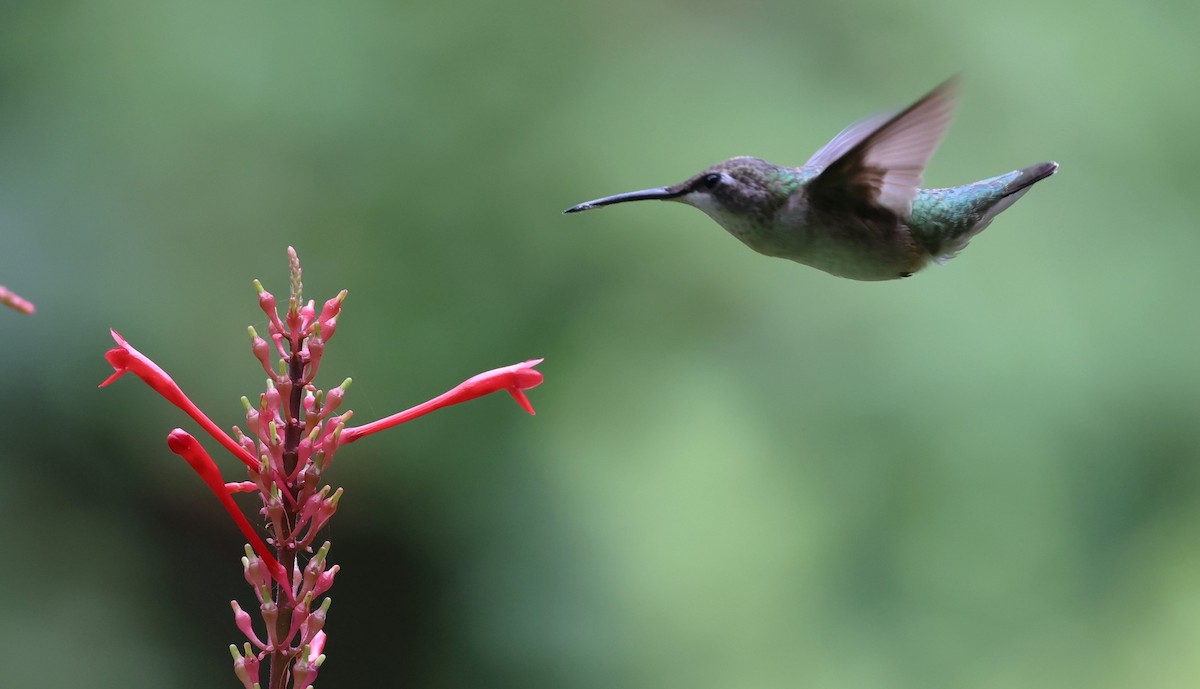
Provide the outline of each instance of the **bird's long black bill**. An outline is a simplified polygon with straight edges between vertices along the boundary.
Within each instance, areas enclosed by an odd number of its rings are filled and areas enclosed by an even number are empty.
[[[608,205],[630,201],[647,200],[665,200],[675,198],[684,194],[687,190],[678,190],[666,187],[629,192],[601,198],[579,204],[565,210],[565,214],[574,213]]]

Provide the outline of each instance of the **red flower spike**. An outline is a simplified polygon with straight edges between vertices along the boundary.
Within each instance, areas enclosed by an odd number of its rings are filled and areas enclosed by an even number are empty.
[[[195,438],[178,427],[168,435],[168,445],[172,452],[184,458],[217,497],[243,533],[259,557],[267,566],[274,580],[291,596],[291,589],[286,572],[267,548],[231,497],[215,463]]]
[[[119,346],[106,352],[106,358],[116,371],[98,387],[105,387],[126,373],[132,372],[153,389],[196,421],[211,436],[249,467],[256,469],[258,464],[256,459],[207,417],[182,391],[169,375],[151,360],[128,344],[115,330],[109,330]]]
[[[259,625],[234,601],[235,624],[250,642],[230,648],[236,674],[247,689],[258,689],[260,663],[270,659],[270,689],[310,689],[325,658],[323,652],[327,639],[324,627],[331,600],[321,598],[328,591],[341,567],[328,562],[329,542],[313,550],[314,539],[336,511],[343,491],[321,483],[341,443],[411,420],[435,410],[500,391],[508,392],[529,414],[535,412],[525,392],[543,382],[538,359],[476,375],[429,402],[358,428],[346,429],[354,414],[349,409],[338,415],[351,379],[326,393],[312,385],[329,340],[334,336],[346,290],[319,306],[303,297],[299,260],[293,248],[288,248],[290,286],[283,305],[256,280],[254,285],[269,325],[261,335],[249,327],[253,355],[269,378],[266,393],[241,399],[246,413],[246,433],[234,426],[232,437],[221,431],[192,403],[167,373],[113,332],[117,346],[106,355],[115,372],[102,386],[130,371],[192,418],[247,466],[248,480],[224,482],[214,461],[195,438],[178,428],[167,437],[171,451],[184,458],[221,502],[246,539],[243,573],[258,601],[264,637],[255,635]],[[258,492],[261,519],[249,519],[234,501],[234,493]]]
[[[543,374],[534,368],[544,360],[539,358],[518,364],[481,373],[465,381],[451,390],[431,400],[383,419],[360,426],[346,429],[341,433],[340,444],[348,444],[362,437],[409,421],[441,408],[461,403],[502,390],[508,391],[519,404],[530,414],[536,413],[522,390],[534,388],[543,381]]]

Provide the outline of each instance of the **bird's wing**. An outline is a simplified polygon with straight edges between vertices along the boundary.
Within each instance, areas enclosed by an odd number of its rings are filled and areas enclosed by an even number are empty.
[[[820,170],[825,168],[886,123],[900,111],[893,110],[862,119],[848,126],[840,132],[806,162],[804,167]]]
[[[912,201],[920,186],[924,169],[948,127],[955,101],[956,82],[951,78],[909,107],[890,117],[883,115],[861,121],[841,133],[810,159],[809,164],[825,168],[809,183],[807,191],[810,202],[821,205],[858,207],[862,204],[885,208],[903,218],[910,214]]]

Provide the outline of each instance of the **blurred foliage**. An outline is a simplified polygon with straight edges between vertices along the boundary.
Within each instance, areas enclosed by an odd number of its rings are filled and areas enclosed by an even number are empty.
[[[1200,237],[1194,217],[1199,4],[1185,3],[749,2],[232,2],[180,3],[5,0],[0,6],[0,280],[38,305],[33,318],[3,311],[0,536],[5,545],[0,650],[8,686],[235,687],[224,646],[239,640],[227,602],[251,598],[239,570],[240,537],[205,489],[165,447],[167,431],[187,420],[132,379],[100,392],[111,326],[156,360],[223,426],[239,423],[238,397],[262,389],[243,329],[264,326],[249,281],[286,292],[285,246],[299,249],[311,298],[351,293],[323,366],[325,388],[354,376],[347,404],[366,420],[412,405],[483,369],[545,355],[534,419],[497,396],[435,415],[342,452],[329,479],[347,492],[328,535],[343,572],[332,592],[329,657],[318,686],[829,688],[1193,687],[1200,678],[1200,320],[1195,305]],[[897,283],[857,284],[747,251],[698,212],[670,204],[645,204],[562,218],[560,209],[594,196],[675,181],[738,153],[797,165],[849,121],[908,102],[960,70],[968,78],[956,121],[925,178],[932,187],[965,182],[1052,158],[1063,165],[950,264]]]

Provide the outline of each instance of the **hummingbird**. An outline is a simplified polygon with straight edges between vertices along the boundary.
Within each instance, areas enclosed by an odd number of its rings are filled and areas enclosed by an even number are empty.
[[[1001,212],[1013,204],[1034,184],[1057,172],[1057,162],[1044,162],[966,185],[936,189],[920,189],[924,169],[948,127],[956,98],[956,78],[942,83],[909,107],[860,120],[843,130],[800,167],[784,167],[756,157],[737,157],[718,163],[677,184],[607,196],[573,206],[563,212],[569,214],[618,203],[655,199],[681,202],[700,209],[741,242],[761,254],[793,260],[840,277],[865,281],[880,281],[908,277],[932,262],[942,263],[956,255]]]

